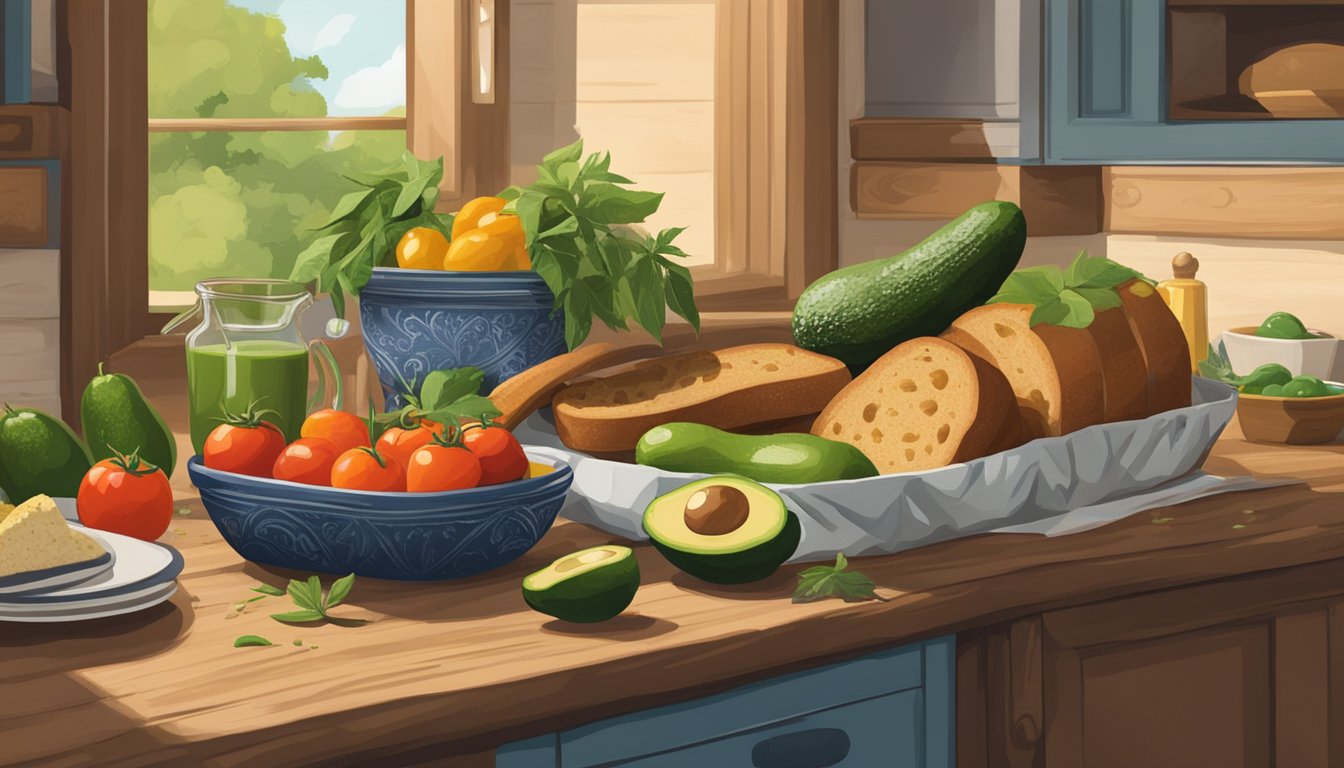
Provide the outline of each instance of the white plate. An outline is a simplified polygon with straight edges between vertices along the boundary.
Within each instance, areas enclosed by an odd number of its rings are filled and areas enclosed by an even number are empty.
[[[93,560],[7,576],[0,578],[0,601],[8,595],[46,592],[86,581],[103,575],[113,568],[115,556],[111,549],[104,546],[104,554]]]
[[[0,621],[76,621],[138,611],[168,600],[176,590],[176,579],[183,567],[182,557],[176,549],[162,544],[147,542],[113,533],[79,526],[81,530],[97,540],[113,553],[114,563],[107,572],[85,581],[47,592],[18,595],[0,595]]]

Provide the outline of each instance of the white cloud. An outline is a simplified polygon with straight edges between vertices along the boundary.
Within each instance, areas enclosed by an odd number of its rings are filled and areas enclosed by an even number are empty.
[[[333,17],[316,33],[311,49],[314,52],[337,45],[345,38],[352,28],[357,17],[352,14],[341,14]]]
[[[388,107],[403,104],[405,100],[406,76],[405,47],[399,44],[388,60],[376,67],[366,67],[355,72],[343,80],[334,100],[336,106],[348,109]]]

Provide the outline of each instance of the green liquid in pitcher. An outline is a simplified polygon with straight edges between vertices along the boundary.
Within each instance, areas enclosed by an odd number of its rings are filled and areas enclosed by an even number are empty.
[[[262,417],[280,428],[288,442],[297,439],[305,416],[308,385],[308,352],[304,346],[288,342],[265,340],[236,341],[228,350],[223,343],[187,349],[191,436],[194,449],[199,455],[209,433],[222,422],[225,407],[230,413],[239,414],[256,401],[256,408],[274,411]]]

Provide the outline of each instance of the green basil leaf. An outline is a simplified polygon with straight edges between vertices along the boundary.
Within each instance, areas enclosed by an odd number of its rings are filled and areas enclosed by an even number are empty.
[[[544,156],[542,160],[542,165],[551,168],[558,167],[560,164],[568,162],[576,162],[581,158],[583,150],[583,141],[581,137],[580,139],[571,144],[553,151]]]
[[[581,213],[591,221],[603,224],[630,224],[643,222],[649,216],[656,212],[663,198],[663,193],[657,193],[626,189],[607,182],[597,182],[587,185],[580,205]]]
[[[681,265],[662,263],[666,276],[664,289],[667,305],[678,315],[687,320],[698,334],[701,326],[699,313],[695,303],[693,284],[689,270]]]
[[[527,191],[517,199],[515,207],[525,234],[525,245],[530,249],[541,233],[541,220],[545,199],[542,195],[531,191]]]
[[[1112,288],[1097,288],[1077,287],[1070,290],[1086,299],[1091,305],[1094,311],[1098,312],[1122,306],[1122,301],[1118,293]]]
[[[1029,320],[1029,324],[1032,328],[1040,324],[1060,325],[1068,316],[1069,310],[1060,299],[1057,297],[1048,301],[1036,304]]]
[[[431,182],[429,176],[409,180],[401,189],[391,210],[391,217],[398,218],[404,214],[420,199],[426,188]]]
[[[479,393],[483,380],[484,373],[478,368],[468,366],[460,368],[437,370],[427,374],[419,392],[419,400],[424,410],[434,410],[451,404],[466,396]]]
[[[267,584],[262,584],[251,589],[251,591],[271,596],[283,596],[287,593],[280,588]]]
[[[344,291],[338,280],[329,286],[328,290],[328,294],[332,302],[335,314],[337,318],[345,319],[345,300]]]
[[[317,594],[313,595],[310,589],[311,580],[307,582],[291,580],[288,586],[287,592],[296,605],[301,608],[321,612],[321,595],[320,582],[317,588]]]
[[[320,237],[313,241],[297,256],[289,277],[289,281],[301,284],[306,284],[319,277],[323,269],[327,267],[330,262],[333,250],[343,240],[349,237],[349,233],[340,233]]]
[[[1057,299],[1044,305],[1038,305],[1031,317],[1030,323],[1033,327],[1041,322],[1059,326],[1083,329],[1090,326],[1095,314],[1091,303],[1085,298],[1074,291],[1066,289],[1060,293]]]
[[[846,557],[842,552],[837,552],[834,568],[838,571],[842,571],[848,567],[848,561]]]
[[[345,194],[336,204],[323,228],[329,227],[340,222],[353,213],[365,202],[373,191],[372,189],[364,189]]]
[[[251,647],[261,647],[275,645],[271,641],[256,635],[243,635],[236,638],[233,644],[234,648]]]
[[[579,228],[579,219],[572,217],[566,217],[558,224],[539,234],[538,237],[543,238],[548,238],[577,232]]]
[[[1143,279],[1142,275],[1135,270],[1103,257],[1090,257],[1086,251],[1081,251],[1065,273],[1066,286],[1072,288],[1112,288],[1136,278]]]
[[[565,316],[565,332],[567,345],[570,350],[577,348],[587,337],[591,329],[593,311],[586,291],[572,289],[565,294],[564,306]]]
[[[500,192],[498,196],[510,203],[516,201],[523,193],[523,188],[517,185],[511,185]],[[505,210],[513,211],[506,205]]]
[[[329,609],[341,604],[349,594],[353,586],[356,574],[352,573],[333,582],[324,601],[324,610]]]
[[[648,259],[639,262],[635,269],[634,282],[639,288],[634,292],[635,316],[640,325],[660,344],[662,343],[662,332],[666,319],[667,304],[663,284],[663,276],[657,265]]]
[[[421,168],[421,164],[417,157],[408,149],[403,152],[403,162],[408,180],[414,180],[422,175]]]
[[[456,423],[468,420],[479,420],[483,418],[495,418],[502,414],[487,397],[479,395],[468,395],[442,407],[424,412],[424,417],[439,423]]]
[[[324,619],[324,615],[321,611],[305,609],[302,610],[271,614],[269,618],[286,623],[300,623],[316,621]]]
[[[1062,271],[1056,265],[1019,269],[1008,276],[1000,290],[988,303],[1013,303],[1038,305],[1048,302],[1057,297],[1064,288],[1064,279]]]

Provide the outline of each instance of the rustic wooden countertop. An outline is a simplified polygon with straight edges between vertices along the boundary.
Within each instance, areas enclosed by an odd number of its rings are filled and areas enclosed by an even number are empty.
[[[1298,477],[1307,484],[1207,498],[1062,538],[988,533],[896,555],[856,560],[855,565],[879,583],[886,602],[791,604],[798,567],[789,567],[762,583],[732,587],[707,586],[678,573],[647,545],[635,548],[645,582],[627,613],[607,623],[574,628],[527,609],[519,592],[521,576],[574,549],[614,540],[583,525],[561,522],[526,556],[502,570],[460,583],[416,584],[359,580],[341,615],[372,620],[360,626],[286,627],[267,617],[289,599],[269,597],[230,619],[234,607],[259,582],[281,585],[294,574],[245,562],[224,544],[196,500],[183,494],[191,515],[176,518],[165,539],[182,550],[187,565],[173,601],[140,614],[73,625],[0,625],[0,764],[34,760],[69,766],[121,760],[141,765],[326,765],[380,759],[392,764],[490,765],[497,744],[671,701],[692,698],[750,681],[913,640],[1105,598],[1301,564],[1336,561],[1344,577],[1344,445],[1293,448],[1245,443],[1234,422],[1205,467],[1216,473]],[[233,649],[235,636],[262,634],[278,647]]]

